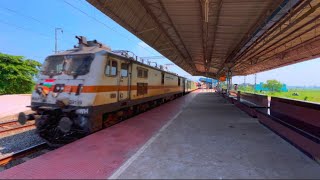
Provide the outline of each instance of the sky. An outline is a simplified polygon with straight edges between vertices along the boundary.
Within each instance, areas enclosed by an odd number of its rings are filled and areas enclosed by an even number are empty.
[[[128,50],[133,52],[140,57],[161,56],[159,53],[150,47],[141,40],[123,28],[111,19],[92,6],[84,0],[30,0],[26,1],[18,0],[0,0],[0,52],[16,55],[21,55],[27,58],[34,59],[43,62],[45,57],[54,53],[54,40],[55,28],[62,28],[64,33],[58,32],[58,51],[70,49],[77,44],[76,35],[86,36],[88,40],[95,39],[109,46],[114,50],[119,49]],[[276,79],[290,86],[312,86],[316,85],[320,86],[320,59],[316,59],[261,73],[257,73],[257,83],[264,82],[269,79]],[[168,66],[169,70],[191,79],[198,80],[198,76],[194,77],[174,64],[173,66]],[[167,59],[153,59],[159,64],[168,64],[172,62]],[[244,77],[233,77],[233,83],[244,83]],[[246,77],[246,83],[254,83],[254,76],[250,75]]]

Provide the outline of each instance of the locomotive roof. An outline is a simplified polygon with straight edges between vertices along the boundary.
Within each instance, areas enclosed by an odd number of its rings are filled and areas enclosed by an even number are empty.
[[[93,54],[101,52],[102,53],[107,53],[122,59],[129,61],[131,61],[145,67],[150,68],[163,72],[183,78],[187,79],[188,78],[179,75],[172,72],[166,71],[147,64],[145,64],[137,60],[134,60],[130,58],[126,57],[105,49],[103,49],[97,46],[91,46],[89,47],[75,48],[57,53],[50,56],[67,55],[85,54],[93,53]]]
[[[53,55],[51,56],[61,55],[65,55],[80,54],[95,53],[97,53],[103,51],[107,51],[103,49],[96,46],[92,46],[90,47],[74,48],[72,49],[60,52]]]
[[[116,56],[131,62],[131,61],[140,65],[143,66],[157,70],[163,72],[173,75],[178,76],[178,77],[187,79],[188,78],[179,75],[175,73],[163,70],[159,68],[146,64],[143,63],[137,60],[132,59],[118,54],[113,52],[107,51],[107,53],[112,55],[115,56]]]

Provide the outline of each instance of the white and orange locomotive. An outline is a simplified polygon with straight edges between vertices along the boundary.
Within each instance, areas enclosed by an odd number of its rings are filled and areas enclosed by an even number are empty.
[[[130,56],[128,51],[113,51],[108,47],[96,41],[87,41],[85,37],[78,35],[79,45],[73,49],[58,53],[47,57],[42,67],[36,87],[32,94],[31,107],[35,113],[27,115],[23,113],[19,113],[19,122],[23,124],[28,120],[36,120],[37,133],[50,144],[55,145],[61,145],[69,142],[114,124],[133,115],[197,89],[196,83],[171,72],[164,71],[162,67],[154,67],[139,61],[137,56]]]

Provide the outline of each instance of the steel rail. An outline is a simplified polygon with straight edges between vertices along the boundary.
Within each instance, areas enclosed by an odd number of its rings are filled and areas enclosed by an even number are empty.
[[[48,147],[49,146],[45,143],[41,143],[36,145],[35,145],[19,151],[10,155],[3,157],[0,159],[0,166],[3,166],[7,164],[13,160],[23,157],[24,157],[30,154],[44,149]]]
[[[19,130],[25,128],[33,127],[36,125],[33,123],[24,125],[20,125],[18,121],[12,121],[8,122],[0,123],[0,134],[1,134],[9,132]],[[8,128],[5,126],[16,126],[14,125],[19,125],[16,127]]]

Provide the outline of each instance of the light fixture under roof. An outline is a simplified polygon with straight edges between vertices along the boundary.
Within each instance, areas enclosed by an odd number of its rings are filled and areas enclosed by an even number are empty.
[[[204,5],[204,14],[205,22],[208,23],[209,9],[209,0],[205,0]]]

